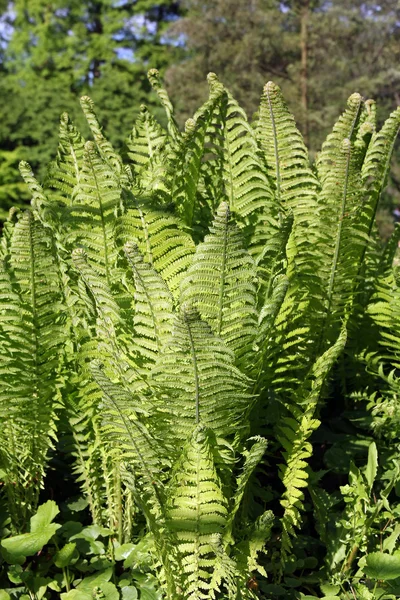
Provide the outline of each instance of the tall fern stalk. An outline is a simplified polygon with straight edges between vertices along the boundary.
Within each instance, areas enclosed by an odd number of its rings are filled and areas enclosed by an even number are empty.
[[[154,69],[148,76],[166,112],[166,130],[143,107],[120,155],[105,138],[89,97],[81,101],[94,140],[86,142],[65,113],[61,118],[59,151],[41,186],[25,162],[20,170],[32,194],[32,208],[22,215],[13,211],[4,227],[0,249],[0,420],[0,472],[13,530],[22,532],[38,501],[38,495],[57,436],[57,419],[69,422],[74,471],[91,510],[93,522],[113,529],[116,546],[132,539],[143,513],[155,550],[155,569],[167,599],[256,598],[254,587],[246,583],[258,572],[265,577],[264,563],[273,557],[276,581],[293,555],[293,543],[302,524],[305,491],[309,482],[313,432],[319,427],[321,406],[330,399],[330,372],[347,347],[357,347],[354,357],[360,369],[368,369],[384,382],[385,403],[398,392],[399,344],[397,312],[398,276],[392,269],[395,241],[384,251],[377,242],[374,220],[400,122],[399,108],[377,132],[373,104],[355,93],[324,144],[315,166],[310,165],[306,147],[277,85],[266,84],[254,126],[214,74],[209,75],[210,97],[179,132],[168,95]],[[279,467],[282,488],[281,505],[274,514],[262,497],[258,473],[268,446],[271,456],[281,456]],[[367,317],[381,331],[378,343],[362,342],[357,332]],[[276,540],[267,545],[274,526]],[[372,271],[380,277],[371,285]],[[313,486],[312,499],[321,498]]]

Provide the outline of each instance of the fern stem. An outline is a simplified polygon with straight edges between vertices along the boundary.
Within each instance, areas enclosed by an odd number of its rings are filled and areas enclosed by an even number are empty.
[[[230,210],[227,206],[224,216],[225,220],[224,225],[224,230],[223,251],[222,258],[221,275],[219,295],[218,308],[218,318],[217,335],[221,336],[222,325],[223,307],[223,298],[225,282],[226,261],[227,255],[228,231],[228,223],[230,215]]]
[[[341,242],[341,237],[343,226],[343,220],[345,212],[346,202],[347,198],[348,182],[350,162],[351,152],[350,140],[348,140],[348,145],[346,161],[346,166],[342,200],[337,233],[336,238],[334,254],[327,294],[328,301],[327,312],[327,316],[329,316],[331,306],[336,270],[338,262]]]
[[[188,335],[189,339],[194,371],[195,395],[195,416],[196,424],[200,423],[200,416],[199,393],[199,378],[197,361],[193,338],[190,326],[189,320],[187,317],[186,313],[184,313],[184,320],[187,327]]]
[[[97,178],[90,153],[88,153],[88,160],[90,164],[96,188],[97,198],[98,196],[100,215],[102,228],[104,248],[104,254],[106,274],[106,279],[109,286],[111,285],[108,256],[107,245],[107,238],[105,224],[104,214],[101,196]]]
[[[265,89],[268,101],[269,111],[270,109],[271,124],[273,132],[274,152],[275,157],[276,173],[276,190],[278,202],[280,203],[281,189],[280,191],[281,179],[280,172],[279,155],[277,133],[276,128],[275,117],[272,106],[270,95],[270,84],[265,85]]]

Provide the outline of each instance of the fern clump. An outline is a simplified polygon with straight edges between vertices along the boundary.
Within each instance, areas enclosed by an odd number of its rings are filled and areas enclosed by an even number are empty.
[[[384,249],[378,240],[374,221],[400,122],[399,108],[377,131],[374,102],[353,94],[313,164],[279,87],[269,81],[263,90],[259,112],[254,124],[213,73],[209,77],[209,98],[179,132],[170,100],[155,70],[148,77],[166,112],[166,129],[143,107],[120,155],[106,139],[89,97],[80,102],[94,139],[86,142],[65,113],[61,118],[59,149],[41,186],[25,162],[20,170],[32,194],[31,210],[19,215],[13,211],[4,227],[0,248],[1,431],[0,470],[12,533],[24,533],[38,501],[46,470],[58,438],[69,453],[74,475],[88,504],[92,524],[110,538],[106,552],[111,562],[138,538],[150,550],[152,575],[164,597],[170,600],[229,599],[286,596],[301,586],[314,596],[371,597],[361,578],[376,573],[374,554],[385,551],[392,563],[399,530],[393,524],[400,506],[394,497],[399,483],[399,275],[393,264],[400,230]],[[325,415],[336,411],[340,428],[348,419],[368,450],[367,468],[356,467],[357,453],[345,457],[351,478],[330,496],[325,487],[326,466],[337,477],[333,460],[336,431]],[[378,456],[387,458],[378,466],[387,486],[377,482]],[[316,546],[307,547],[316,529],[320,537]],[[386,583],[378,583],[381,595],[390,591]],[[308,573],[310,563],[321,568],[317,574]],[[380,529],[382,513],[390,521]],[[361,405],[364,417],[355,420]]]

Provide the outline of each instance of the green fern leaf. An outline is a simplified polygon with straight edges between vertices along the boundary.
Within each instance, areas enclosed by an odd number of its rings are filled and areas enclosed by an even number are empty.
[[[128,262],[133,272],[135,287],[135,313],[133,322],[135,331],[135,336],[134,340],[139,352],[150,365],[155,362],[158,354],[162,349],[172,332],[173,299],[165,283],[158,273],[152,269],[150,265],[145,263],[136,245],[132,243],[126,243],[124,249]]]
[[[209,234],[197,248],[196,253],[181,286],[181,302],[191,302],[199,310],[200,314],[211,326],[215,334],[223,339],[236,353],[239,361],[246,353],[251,355],[251,345],[255,337],[257,316],[256,309],[256,289],[254,283],[256,273],[254,263],[242,244],[242,234],[233,222],[227,203],[222,203],[219,208]]]
[[[226,501],[221,490],[221,484],[216,473],[206,427],[199,423],[190,436],[174,469],[168,492],[167,507],[168,527],[176,536],[184,574],[184,598],[188,600],[200,600],[214,597],[210,584],[212,579],[215,554],[213,550],[213,536],[222,533],[226,524],[228,514]]]
[[[200,421],[206,426],[214,431],[217,436],[226,437],[240,436],[247,425],[243,415],[251,408],[252,400],[247,390],[249,382],[233,365],[234,355],[221,340],[213,335],[207,323],[201,321],[196,310],[186,308],[175,317],[172,336],[160,354],[151,375],[158,398],[158,414],[156,418],[163,421],[162,427],[165,431],[165,439],[175,446],[174,453],[187,437],[187,433]]]
[[[131,192],[126,192],[128,195],[126,204],[127,208],[126,212],[118,221],[116,235],[118,242],[122,247],[126,242],[135,241],[146,263],[150,264],[161,276],[168,286],[175,298],[178,293],[181,280],[191,261],[195,248],[193,241],[190,235],[184,231],[179,221],[171,215],[158,208],[154,208],[148,200],[135,198]]]
[[[166,157],[163,151],[166,143],[166,133],[151,114],[150,114],[145,106],[141,106],[140,114],[136,121],[133,129],[125,144],[127,156],[133,165],[134,173],[138,181],[139,186],[144,190],[152,189],[157,187],[157,183],[165,174],[166,168],[165,161]]]
[[[281,502],[284,509],[284,514],[281,520],[282,530],[282,559],[284,563],[292,545],[291,538],[295,532],[295,528],[300,526],[304,495],[302,491],[308,484],[307,462],[312,453],[312,446],[308,440],[313,431],[319,426],[320,421],[314,417],[324,383],[333,365],[344,348],[347,336],[345,324],[342,326],[341,332],[336,342],[315,362],[305,382],[298,390],[295,402],[287,406],[291,415],[282,419],[279,429],[278,438],[284,449],[283,455],[287,464],[281,467],[281,478],[285,488]]]
[[[178,141],[180,137],[179,130],[174,116],[174,112],[173,107],[166,90],[162,85],[159,73],[157,69],[150,69],[148,73],[148,78],[153,89],[159,98],[164,109],[166,113],[167,119],[167,127],[169,135],[174,142]]]
[[[79,132],[72,123],[67,113],[63,113],[60,120],[59,141],[56,160],[50,164],[46,176],[44,186],[46,190],[50,192],[51,196],[55,201],[59,201],[67,206],[71,205],[74,189],[78,185],[82,166],[84,151],[84,140]]]

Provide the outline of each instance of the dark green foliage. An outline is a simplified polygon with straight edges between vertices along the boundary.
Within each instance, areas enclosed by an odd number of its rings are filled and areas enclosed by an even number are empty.
[[[127,140],[123,159],[104,135],[89,97],[80,101],[95,141],[85,141],[65,113],[61,118],[59,150],[41,187],[25,162],[20,168],[32,196],[31,210],[21,214],[12,211],[3,231],[0,248],[1,431],[0,474],[8,507],[3,544],[3,576],[32,594],[58,591],[65,600],[97,594],[111,598],[157,598],[176,600],[275,598],[333,597],[392,598],[398,593],[399,481],[399,277],[395,259],[398,231],[385,249],[376,243],[374,220],[400,121],[396,110],[377,133],[373,103],[354,93],[324,144],[315,166],[310,168],[306,147],[277,85],[266,84],[255,129],[249,125],[245,113],[213,73],[209,77],[209,98],[180,133],[169,98],[154,69],[148,77],[166,112],[166,130],[144,108]],[[57,510],[48,503],[39,508],[39,516],[51,512],[39,537],[33,516],[29,534],[28,521],[38,506],[40,486],[47,493],[46,475],[63,448],[82,496],[88,527],[69,521],[71,507],[60,529],[51,522]],[[47,572],[39,559],[38,578],[15,569],[20,541],[29,559],[47,543],[50,557]],[[9,532],[25,536],[7,538]]]

